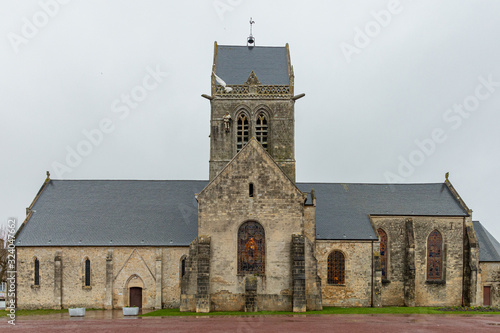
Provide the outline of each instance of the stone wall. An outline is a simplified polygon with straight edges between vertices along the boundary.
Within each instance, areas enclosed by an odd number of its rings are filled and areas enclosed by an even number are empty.
[[[367,307],[371,306],[372,300],[372,272],[373,268],[372,241],[353,241],[317,240],[316,245],[316,257],[318,261],[318,274],[321,279],[322,299],[323,306],[330,306],[353,307],[362,306]],[[327,275],[327,263],[329,254],[335,250],[339,250],[345,255],[345,284],[339,285],[332,285],[328,284]],[[373,243],[374,251],[378,251],[377,243]],[[374,284],[377,282],[374,277]]]
[[[463,285],[464,291],[463,293],[464,305],[475,306],[483,303],[481,302],[476,302],[477,298],[478,287],[480,287],[480,283],[478,279],[479,263],[479,246],[476,234],[473,225],[471,216],[465,218],[465,226],[464,230],[466,234],[464,238],[464,278]]]
[[[305,271],[306,277],[305,281],[307,310],[322,310],[321,280],[318,274],[318,263],[316,257],[316,199],[313,191],[311,191],[311,197],[313,202],[304,207],[304,226],[305,258]]]
[[[483,305],[483,296],[484,287],[490,287],[490,302],[491,306],[500,307],[500,262],[480,262],[479,266],[480,270],[478,281],[479,286],[477,294],[478,299],[477,302],[478,305]]]
[[[292,240],[290,258],[291,259],[293,291],[293,312],[306,312],[306,287],[305,282],[306,278],[305,269],[305,238],[302,234],[292,235]]]
[[[402,306],[407,305],[424,306],[461,305],[462,301],[464,277],[463,273],[464,241],[464,218],[458,217],[390,217],[372,216],[372,222],[376,230],[381,227],[388,235],[388,261],[387,280],[383,282],[382,293],[382,305],[387,306]],[[444,281],[427,281],[427,239],[432,230],[438,230],[443,238],[443,267]],[[412,230],[414,251],[409,243],[409,228]],[[414,278],[412,274],[412,266],[414,266]]]
[[[258,311],[264,309],[271,311],[278,311],[284,308],[291,308],[292,302],[292,294],[290,290],[285,291],[282,295],[275,295],[257,294],[258,286],[265,283],[265,276],[245,275],[238,275],[238,285],[242,285],[243,293],[236,294],[232,293],[227,290],[220,290],[214,293],[206,294],[204,289],[207,285],[207,269],[200,273],[200,266],[206,266],[207,262],[203,255],[200,256],[200,239],[207,245],[210,238],[207,236],[200,236],[191,243],[190,248],[189,255],[186,260],[186,273],[182,279],[181,286],[181,300],[180,311],[200,312],[217,311]],[[199,307],[198,300],[200,297],[205,299],[210,302],[208,308],[205,303],[203,307]],[[208,270],[208,277],[210,282],[210,267]],[[201,282],[203,288],[200,290],[199,285]],[[214,289],[209,286],[209,290]],[[202,252],[208,252],[202,249]]]
[[[180,296],[180,258],[187,253],[187,247],[166,247],[160,248],[148,247],[17,247],[18,293],[18,308],[61,308],[76,307],[99,308],[120,308],[128,305],[128,288],[134,286],[143,287],[143,308],[178,307]],[[91,262],[91,286],[85,286],[84,279],[84,262],[87,257]],[[34,259],[35,255],[40,263],[40,286],[33,286]]]
[[[197,263],[198,257],[197,255],[198,251],[198,237],[190,244],[189,250],[189,254],[186,258],[185,274],[181,278],[180,311],[188,311],[195,312],[196,310],[197,279],[198,273],[197,275],[198,269]]]

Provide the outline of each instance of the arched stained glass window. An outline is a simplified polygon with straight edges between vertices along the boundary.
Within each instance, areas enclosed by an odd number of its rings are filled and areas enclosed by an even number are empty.
[[[327,270],[328,270],[327,275],[327,280],[328,284],[345,284],[345,258],[343,253],[339,251],[335,250],[336,251],[331,252],[328,257]]]
[[[262,111],[257,117],[256,122],[255,132],[257,141],[261,143],[263,147],[267,150],[268,146],[268,123],[265,115]]]
[[[388,240],[387,233],[382,229],[378,229],[378,231],[380,238],[380,257],[381,263],[382,277],[383,279],[387,279],[388,262]]]
[[[250,221],[241,225],[238,232],[238,273],[254,273],[265,274],[265,235],[263,227],[258,222]]]
[[[91,264],[89,259],[88,257],[85,261],[85,286],[90,286],[91,284]]]
[[[36,257],[34,260],[34,279],[33,283],[35,286],[39,286],[40,284],[40,279],[39,270],[40,268],[39,261]]]
[[[427,245],[427,280],[441,280],[443,276],[442,273],[442,236],[439,231],[435,230],[430,233],[428,238]]]
[[[247,143],[249,139],[249,121],[246,115],[245,114],[241,114],[238,118],[237,123],[237,151],[239,152]]]

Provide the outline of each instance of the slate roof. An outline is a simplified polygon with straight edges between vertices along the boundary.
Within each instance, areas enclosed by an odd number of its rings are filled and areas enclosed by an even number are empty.
[[[197,236],[198,219],[197,214],[197,204],[193,194],[201,192],[208,182],[183,180],[174,181],[120,180],[51,180],[33,207],[34,212],[31,218],[17,236],[17,246],[188,246]],[[339,239],[368,240],[377,239],[369,220],[369,214],[380,215],[399,215],[464,216],[468,215],[453,196],[445,184],[348,184],[326,183],[297,183],[300,191],[309,192],[314,188],[317,199],[317,239]],[[310,204],[311,198],[309,193],[306,204]]]
[[[148,246],[164,245],[168,246],[189,245],[197,236],[198,223],[197,216],[197,203],[193,193],[199,193],[206,185],[207,181],[159,181],[137,180],[51,180],[33,207],[34,213],[23,229],[18,233],[17,246],[54,246],[58,245],[75,246],[93,245],[98,246],[123,246],[127,245]]]
[[[289,85],[289,79],[287,53],[286,47],[275,47],[253,46],[255,47],[219,45],[217,48],[216,63],[216,74],[229,85],[241,85],[245,83],[253,70],[262,85]]]
[[[349,239],[353,240],[370,239],[378,239],[369,221],[369,215],[436,216],[467,216],[467,213],[453,196],[445,183],[423,184],[357,184],[327,183],[298,183],[297,186],[304,192],[314,189],[316,197],[316,223],[317,239]]]
[[[479,221],[473,221],[473,225],[478,239],[479,245],[479,262],[500,262],[500,244],[484,227]]]

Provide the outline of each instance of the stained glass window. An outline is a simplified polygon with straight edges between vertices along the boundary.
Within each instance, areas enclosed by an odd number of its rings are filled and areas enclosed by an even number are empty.
[[[442,237],[439,231],[435,230],[430,233],[428,238],[427,245],[427,280],[442,280]]]
[[[345,258],[343,253],[339,251],[332,251],[328,257],[328,265],[327,263],[328,276],[327,280],[328,284],[345,284]]]
[[[250,221],[240,226],[238,233],[238,273],[254,273],[265,274],[265,235],[263,227],[258,222]]]
[[[239,152],[247,143],[249,139],[249,123],[248,119],[245,114],[241,114],[238,118],[237,125],[237,151]]]
[[[383,279],[387,279],[388,262],[388,240],[387,233],[382,229],[378,229],[378,231],[380,238],[380,257],[381,263],[382,277]]]
[[[87,258],[85,261],[85,286],[90,286],[90,280],[91,276],[90,271],[90,260]]]
[[[259,141],[266,150],[268,146],[267,138],[268,136],[268,129],[267,120],[265,114],[261,112],[257,117],[256,126],[256,133],[255,131],[257,141]]]
[[[34,285],[38,286],[40,284],[39,267],[39,260],[36,258],[35,257],[34,264]]]

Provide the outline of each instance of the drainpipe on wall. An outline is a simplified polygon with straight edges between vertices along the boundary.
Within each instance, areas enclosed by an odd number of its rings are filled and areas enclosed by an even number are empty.
[[[467,289],[465,285],[465,283],[466,265],[468,264],[468,259],[466,259],[466,255],[465,250],[466,252],[465,246],[464,246],[466,242],[465,236],[466,238],[465,218],[463,218],[463,236],[462,247],[463,245],[462,254],[462,263],[463,267],[462,282],[462,300],[461,302],[462,306],[465,306],[464,301],[464,293],[465,293]]]

